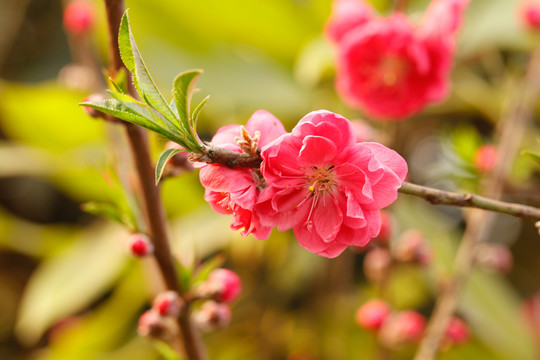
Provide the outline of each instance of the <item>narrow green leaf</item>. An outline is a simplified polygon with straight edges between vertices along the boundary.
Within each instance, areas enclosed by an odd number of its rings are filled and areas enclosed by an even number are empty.
[[[210,95],[209,95],[204,99],[203,99],[199,105],[195,108],[192,114],[191,121],[191,125],[194,130],[196,130],[198,118],[201,111],[203,109],[210,97]]]
[[[119,46],[122,58],[126,66],[132,74],[134,83],[141,97],[147,104],[160,112],[166,117],[176,122],[176,117],[169,107],[162,95],[156,86],[144,62],[136,44],[129,24],[129,20],[127,10],[122,18],[119,36]]]
[[[195,84],[198,77],[202,74],[202,70],[189,70],[178,75],[174,80],[173,93],[174,99],[177,109],[178,115],[182,124],[186,130],[189,130],[191,125],[190,116],[190,104]]]
[[[216,269],[222,266],[226,259],[223,254],[219,254],[207,260],[197,269],[193,279],[193,283],[201,282],[206,280],[211,272]]]
[[[155,176],[156,185],[158,184],[163,174],[163,172],[168,161],[175,155],[181,152],[188,152],[188,150],[182,149],[168,149],[161,153],[158,160],[156,165]]]
[[[181,358],[175,350],[171,348],[168,344],[162,341],[155,341],[154,345],[156,349],[161,355],[165,360],[181,360]]]
[[[128,214],[122,214],[120,209],[116,206],[112,204],[91,201],[85,203],[81,205],[82,210],[90,214],[107,218],[114,221],[119,223],[134,231],[136,227]]]
[[[539,164],[540,164],[540,154],[534,153],[529,151],[525,151],[524,154],[528,156],[534,160]]]

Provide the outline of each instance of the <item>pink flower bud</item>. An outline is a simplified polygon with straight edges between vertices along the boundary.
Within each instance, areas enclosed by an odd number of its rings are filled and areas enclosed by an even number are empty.
[[[540,1],[528,1],[522,5],[520,13],[522,20],[529,29],[534,30],[540,30]]]
[[[220,329],[225,327],[229,325],[232,316],[230,308],[227,304],[223,303],[218,303],[214,301],[206,301],[198,311],[193,314],[193,320],[200,330],[208,332]]]
[[[154,247],[148,236],[140,233],[136,233],[131,235],[129,242],[129,247],[131,252],[134,256],[141,257],[147,256],[153,254]]]
[[[83,111],[90,116],[94,118],[104,117],[104,113],[95,109],[85,106],[83,106]],[[83,98],[83,102],[105,100],[106,98],[103,94],[97,93],[89,96],[84,99]]]
[[[94,9],[88,2],[84,1],[71,1],[66,7],[64,11],[63,17],[63,21],[65,29],[70,33],[76,35],[80,35],[86,33],[90,30],[93,25],[94,21]]]
[[[219,268],[221,269],[216,269],[211,272],[206,283],[202,286],[207,292],[207,296],[210,297],[219,302],[231,302],[235,300],[242,291],[242,284],[238,275],[231,270]]]
[[[454,316],[450,321],[450,322],[446,331],[446,338],[450,343],[457,344],[462,344],[468,342],[470,339],[470,332],[468,327],[466,323],[462,320]]]
[[[390,316],[383,324],[379,333],[379,338],[382,344],[390,348],[397,348],[409,344],[416,344],[422,338],[425,328],[425,320],[423,316],[416,311],[408,310]]]
[[[154,310],[150,310],[145,312],[140,316],[137,329],[139,336],[148,336],[156,338],[162,338],[167,335],[168,331],[166,324],[161,316]]]
[[[477,251],[476,258],[477,263],[487,269],[492,270],[499,273],[504,274],[508,273],[512,269],[513,263],[513,257],[511,252],[506,246],[498,244],[492,244],[484,243],[479,246]]]
[[[376,284],[380,284],[384,281],[388,274],[392,261],[390,253],[386,248],[378,247],[374,248],[367,253],[364,260],[364,271],[367,278],[372,282]]]
[[[365,303],[357,310],[356,315],[356,321],[359,326],[366,329],[371,330],[378,330],[391,312],[390,306],[385,302],[381,300],[375,299]]]
[[[157,295],[153,302],[152,309],[162,316],[167,316],[174,317],[178,316],[182,307],[182,302],[177,293],[173,291],[167,291],[161,293]]]
[[[392,249],[394,257],[397,261],[408,263],[413,263],[424,264],[428,263],[430,259],[430,255],[424,235],[420,230],[415,229],[411,229],[402,234]]]
[[[478,171],[483,172],[488,172],[492,170],[495,165],[497,161],[497,148],[493,145],[481,145],[476,151],[473,161],[474,165]]]

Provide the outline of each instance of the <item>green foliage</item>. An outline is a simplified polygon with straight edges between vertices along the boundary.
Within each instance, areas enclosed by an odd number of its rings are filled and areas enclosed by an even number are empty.
[[[175,155],[181,152],[186,152],[186,150],[182,149],[170,149],[166,150],[160,155],[156,164],[155,176],[155,180],[156,184],[158,184],[163,174],[163,172],[168,161]]]
[[[196,132],[196,124],[198,117],[208,98],[204,99],[195,109],[192,116],[190,112],[190,105],[196,81],[202,72],[201,70],[193,70],[184,72],[178,75],[174,81],[173,92],[174,98],[171,106],[167,103],[154,82],[144,62],[136,44],[129,23],[127,10],[122,19],[119,34],[119,48],[123,62],[132,75],[133,83],[142,102],[124,93],[124,88],[123,84],[117,85],[111,78],[109,82],[112,88],[108,92],[114,99],[83,102],[80,105],[89,107],[148,129],[157,133],[179,144],[187,150],[194,152],[200,152],[203,145]]]

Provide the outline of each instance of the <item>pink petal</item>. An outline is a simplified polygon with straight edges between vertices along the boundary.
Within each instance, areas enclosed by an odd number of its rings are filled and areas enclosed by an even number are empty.
[[[212,138],[211,143],[217,146],[222,146],[227,144],[229,145],[234,144],[239,150],[240,148],[236,143],[235,138],[241,135],[240,128],[241,130],[241,126],[236,124],[232,124],[221,127]]]
[[[334,198],[330,195],[321,195],[313,211],[313,223],[318,234],[324,242],[331,242],[339,231],[343,220],[343,215],[341,209],[335,202]]]
[[[261,148],[273,140],[286,133],[285,129],[282,123],[274,115],[267,111],[263,110],[258,110],[251,116],[246,125],[246,128],[251,136],[255,136],[255,131],[259,131],[260,133],[259,147]]]
[[[303,145],[301,149],[297,160],[299,165],[307,167],[312,166],[317,166],[321,167],[329,164],[334,158],[337,152],[336,145],[326,138],[318,136],[306,136],[303,141]]]
[[[327,35],[333,40],[337,42],[349,31],[352,29],[363,25],[374,17],[374,11],[370,4],[362,0],[335,0],[332,5],[332,14],[325,27]]]
[[[250,169],[232,169],[220,164],[211,164],[201,168],[199,176],[201,183],[204,187],[214,191],[223,192],[232,192],[241,190],[251,186],[255,186],[252,174]]]

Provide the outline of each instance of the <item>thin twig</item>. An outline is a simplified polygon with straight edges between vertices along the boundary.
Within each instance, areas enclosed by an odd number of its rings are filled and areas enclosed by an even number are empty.
[[[446,191],[404,182],[398,191],[402,193],[419,197],[424,199],[434,205],[448,205],[464,207],[469,207],[493,211],[510,215],[521,218],[533,220],[540,220],[540,209],[530,206],[506,202],[468,193],[459,193]]]
[[[154,169],[150,154],[147,132],[142,128],[124,121],[124,123],[132,151],[142,191],[145,213],[149,229],[149,234],[155,246],[155,256],[162,276],[167,288],[183,295],[180,291],[174,262],[169,243],[166,225],[166,219],[163,205],[161,200],[159,188],[154,184]],[[112,77],[124,66],[121,60],[118,44],[118,35],[121,19],[125,9],[123,0],[105,0],[105,4],[109,29],[109,53],[110,59],[109,72]],[[190,360],[202,360],[207,358],[197,332],[192,325],[190,319],[189,306],[186,306],[184,311],[180,315],[178,321],[183,339],[184,350]],[[131,90],[133,96],[137,95]]]

